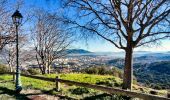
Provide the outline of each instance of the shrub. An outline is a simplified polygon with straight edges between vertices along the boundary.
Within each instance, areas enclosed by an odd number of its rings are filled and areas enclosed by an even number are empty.
[[[170,98],[170,93],[167,93],[167,98]]]
[[[0,73],[3,73],[11,71],[10,70],[8,67],[2,64],[0,64]]]
[[[154,88],[155,89],[161,90],[163,88],[159,85],[155,85]]]
[[[124,84],[123,83],[119,83],[115,82],[114,85],[116,87],[120,87]]]
[[[32,68],[30,68],[27,70],[31,75],[36,75],[41,73],[37,70]]]
[[[81,72],[89,74],[93,74],[106,75],[111,75],[121,78],[123,78],[123,72],[119,69],[115,67],[113,67],[110,69],[109,67],[103,66],[94,66],[96,67],[91,67],[83,69]]]
[[[95,83],[98,85],[104,85],[109,87],[113,87],[114,84],[112,82],[108,81],[100,81]]]
[[[23,70],[22,69],[21,74],[24,74],[29,75],[30,74],[27,70]]]
[[[151,93],[149,94],[158,95],[158,92],[156,91],[151,90],[150,92]]]
[[[80,95],[89,93],[89,90],[86,88],[82,87],[78,87],[78,88],[68,90],[73,94]]]
[[[123,71],[115,67],[113,67],[111,71],[113,73],[111,74],[117,77],[122,78],[123,78]]]

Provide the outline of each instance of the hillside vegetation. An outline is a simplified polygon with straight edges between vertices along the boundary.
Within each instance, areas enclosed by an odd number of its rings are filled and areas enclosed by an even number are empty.
[[[161,62],[157,62],[149,64],[146,68],[146,66],[141,66],[141,68],[137,68],[139,69],[135,71],[135,76],[137,76],[138,81],[144,83],[145,83],[152,88],[159,89],[170,89],[170,62],[168,61],[165,61]]]

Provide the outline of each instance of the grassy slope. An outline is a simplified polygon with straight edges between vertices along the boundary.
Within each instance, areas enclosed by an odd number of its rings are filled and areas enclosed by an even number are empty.
[[[104,83],[104,85],[108,86],[108,84],[108,83],[113,84],[115,83],[120,84],[122,83],[122,80],[119,78],[113,76],[105,75],[98,75],[82,74],[73,73],[69,74],[60,74],[60,78],[63,79],[75,81],[80,82],[88,83],[93,84],[100,83]],[[22,84],[23,88],[26,89],[37,89],[41,90],[46,91],[53,90],[51,89],[55,88],[55,83],[51,82],[44,81],[30,78],[22,77],[21,76]],[[9,80],[12,80],[12,76],[10,75],[1,75],[0,78],[0,88],[2,87],[6,87],[6,88],[14,90],[15,87],[13,82]],[[78,88],[75,86],[67,86],[63,84],[62,84],[61,88],[62,90],[61,94],[63,95],[72,96],[76,98],[82,98],[79,96],[71,94],[69,90],[71,89]],[[93,90],[94,89],[89,89],[90,92],[91,93],[86,96],[97,94],[103,93],[101,91]],[[45,77],[55,78],[56,76],[56,74],[52,74],[48,75],[45,75]],[[141,87],[134,85],[134,90],[142,92],[140,91],[140,89]],[[143,92],[147,93],[152,89],[146,88],[145,87]],[[166,91],[161,91],[160,95],[161,94],[164,95]],[[52,94],[56,94],[52,91],[51,93]],[[105,84],[106,82],[107,84]],[[84,94],[83,96],[85,96]]]
[[[107,75],[99,75],[85,74],[71,73],[69,74],[61,74],[59,75],[61,79],[70,80],[74,81],[87,83],[94,84],[97,82],[102,81],[110,81],[108,80],[115,82],[121,83],[121,79],[113,76]],[[45,75],[46,76],[51,78],[55,78],[57,76],[54,74],[47,75],[49,74]]]
[[[86,83],[95,84],[98,82],[105,82],[116,83],[120,84],[121,83],[121,79],[113,76],[105,75],[97,75],[81,74],[72,73],[70,74],[60,74],[60,78],[63,79]],[[53,91],[51,91],[54,87],[55,89],[55,83],[51,82],[44,81],[36,79],[29,78],[25,77],[21,77],[22,83],[23,90],[24,89],[37,89],[45,91],[50,91],[51,93],[49,94],[57,94]],[[78,87],[74,86],[69,86],[62,84],[61,87],[62,91],[61,92],[62,95],[66,95],[69,96],[76,98],[84,98],[82,97],[87,96],[103,93],[102,91],[92,90],[94,89],[89,89],[90,93],[82,96],[74,95],[70,93],[70,89],[74,89]],[[0,78],[0,88],[4,87],[12,90],[16,89],[14,83],[10,80],[12,80],[12,75],[1,75]],[[45,75],[45,77],[55,78],[56,76],[56,74],[52,74],[48,75]]]

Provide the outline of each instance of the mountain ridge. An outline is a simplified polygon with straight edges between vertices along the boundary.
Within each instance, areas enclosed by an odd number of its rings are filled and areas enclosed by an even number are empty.
[[[67,48],[66,53],[71,54],[83,54],[92,53],[92,52],[87,50],[81,49],[68,49]]]

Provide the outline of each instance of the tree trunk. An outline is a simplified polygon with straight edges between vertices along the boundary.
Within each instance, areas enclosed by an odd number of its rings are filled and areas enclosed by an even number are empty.
[[[133,76],[133,48],[130,43],[129,47],[128,45],[125,51],[126,52],[125,59],[124,74],[123,83],[123,87],[121,88],[125,89],[129,89],[132,90]]]
[[[38,59],[38,56],[36,54],[36,59],[40,70],[42,74],[45,74],[43,71],[42,65],[40,63]]]
[[[13,72],[13,69],[11,64],[8,64],[8,65],[10,68],[10,72]]]
[[[48,73],[49,75],[51,70],[50,67],[52,66],[48,65]]]
[[[43,73],[41,74],[47,74],[47,69],[45,64],[44,63],[42,64],[43,68]]]

